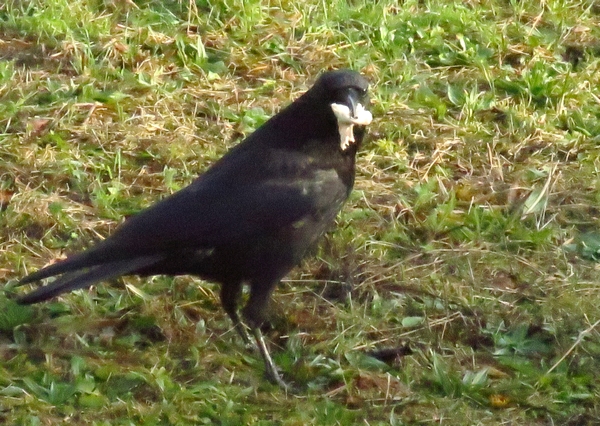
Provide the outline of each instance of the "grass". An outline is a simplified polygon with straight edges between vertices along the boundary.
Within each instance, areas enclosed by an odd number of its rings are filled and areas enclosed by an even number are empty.
[[[0,297],[0,419],[4,424],[177,425],[217,424],[568,425],[594,425],[600,423],[600,213],[600,97],[600,5],[597,1],[551,0],[537,3],[499,0],[374,2],[368,1],[181,1],[9,0],[0,5],[0,274],[8,295],[18,278],[109,234],[125,218],[189,183],[216,159],[306,89],[323,69],[347,67],[361,71],[372,83],[372,108],[375,118],[359,160],[356,190],[320,250],[287,278],[274,297],[270,342],[285,376],[305,389],[299,395],[286,395],[260,378],[261,360],[245,351],[219,306],[217,286],[188,277],[129,278],[60,297],[51,303],[25,308]]]

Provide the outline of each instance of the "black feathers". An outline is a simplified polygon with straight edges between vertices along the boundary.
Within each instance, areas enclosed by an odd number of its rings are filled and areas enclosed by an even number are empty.
[[[323,74],[310,90],[258,129],[244,141],[230,151],[189,186],[127,220],[107,239],[87,250],[25,277],[21,284],[33,282],[52,276],[61,275],[57,280],[19,299],[19,303],[36,303],[65,292],[122,275],[190,274],[220,283],[222,303],[241,336],[248,342],[248,332],[237,316],[238,297],[243,284],[250,285],[250,298],[244,309],[244,323],[249,327],[264,358],[269,379],[284,386],[271,360],[259,330],[264,320],[269,297],[279,280],[299,263],[306,251],[331,224],[351,191],[354,181],[355,155],[364,135],[364,126],[372,120],[367,110],[367,83],[364,78],[352,71],[334,71]]]

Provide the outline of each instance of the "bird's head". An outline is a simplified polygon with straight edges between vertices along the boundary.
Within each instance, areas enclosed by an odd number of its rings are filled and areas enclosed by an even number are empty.
[[[329,109],[328,114],[332,113],[335,118],[340,136],[340,145],[342,150],[346,150],[349,146],[355,142],[354,130],[354,126],[365,126],[371,123],[372,119],[372,115],[366,108],[369,102],[368,93],[368,83],[366,79],[356,72],[348,70],[339,70],[325,73],[318,80],[315,85],[315,89],[321,92],[320,95],[326,99]]]

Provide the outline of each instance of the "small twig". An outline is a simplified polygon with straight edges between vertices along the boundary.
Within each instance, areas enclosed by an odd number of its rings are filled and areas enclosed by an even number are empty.
[[[547,371],[545,375],[549,374],[561,363],[568,357],[581,342],[585,336],[591,332],[594,328],[600,324],[600,319],[592,325],[587,329],[580,332],[576,340],[573,344],[559,360]]]

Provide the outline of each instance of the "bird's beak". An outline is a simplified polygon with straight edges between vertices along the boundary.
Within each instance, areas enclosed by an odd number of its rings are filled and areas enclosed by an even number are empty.
[[[361,105],[361,97],[356,89],[349,89],[346,94],[345,98],[344,103],[349,109],[350,115],[352,119],[357,119],[357,106]],[[364,104],[363,107],[364,109]]]
[[[372,119],[371,113],[365,109],[363,102],[366,102],[367,98],[364,94],[360,94],[358,90],[351,88],[345,93],[340,102],[332,103],[331,107],[337,119],[339,124],[357,125],[361,125],[365,126],[371,123]]]
[[[361,95],[356,89],[349,89],[345,95],[343,101],[338,103],[332,103],[331,108],[338,122],[338,130],[340,134],[340,145],[342,150],[346,150],[349,145],[355,142],[353,130],[354,125],[366,126],[371,123],[372,119],[371,113],[365,109],[362,102],[367,96]]]

